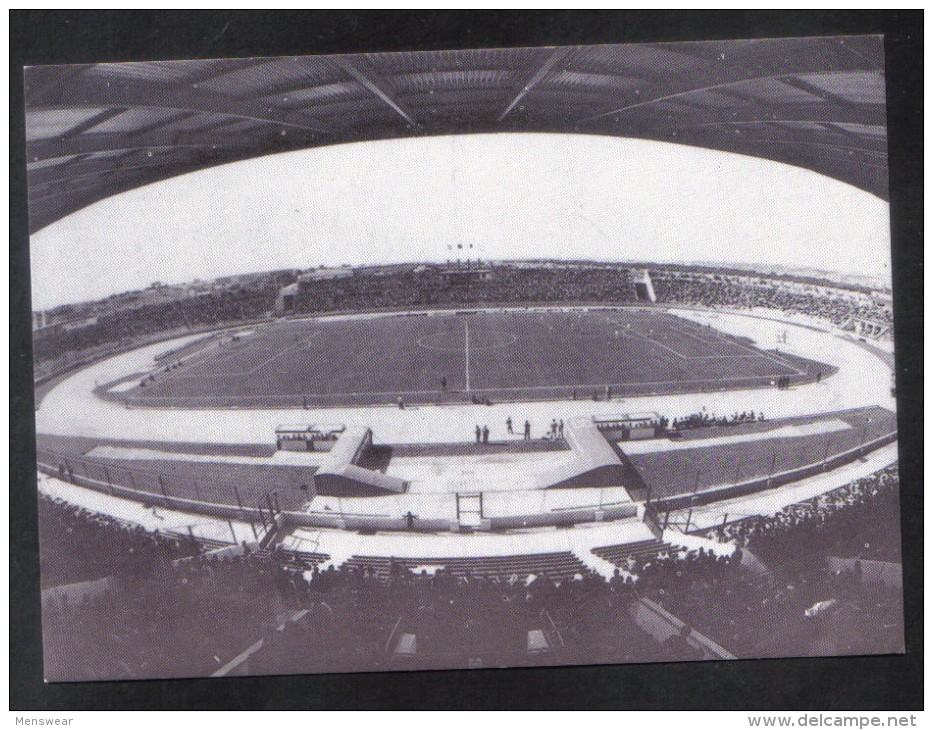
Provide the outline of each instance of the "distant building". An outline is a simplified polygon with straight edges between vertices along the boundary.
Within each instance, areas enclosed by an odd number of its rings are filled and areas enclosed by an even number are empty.
[[[455,264],[448,262],[446,266],[442,271],[442,275],[447,285],[467,285],[492,279],[493,275],[492,269],[487,265],[478,260],[473,262],[468,261],[462,263],[458,260]]]
[[[323,267],[307,272],[299,277],[299,281],[314,281],[338,279],[347,278],[353,276],[353,268],[349,266],[332,267]]]
[[[274,310],[276,314],[288,314],[294,312],[295,308],[295,302],[298,294],[299,284],[296,282],[283,287],[280,291],[275,304]]]
[[[94,325],[98,322],[98,317],[96,316],[86,318],[63,323],[63,329],[70,331],[81,329]]]

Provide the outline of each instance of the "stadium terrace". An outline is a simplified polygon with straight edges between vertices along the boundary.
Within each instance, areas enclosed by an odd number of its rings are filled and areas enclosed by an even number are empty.
[[[216,653],[224,662],[197,672],[317,671],[581,661],[600,631],[622,631],[601,657],[606,661],[780,655],[748,626],[721,624],[723,590],[740,617],[770,591],[775,576],[752,579],[740,566],[747,550],[783,566],[790,556],[830,551],[841,566],[898,560],[899,548],[870,525],[881,516],[896,522],[895,423],[888,384],[869,393],[850,387],[851,378],[889,383],[890,304],[874,292],[818,281],[736,272],[585,263],[481,262],[448,277],[443,267],[426,265],[349,269],[334,277],[290,270],[235,280],[194,296],[143,292],[45,313],[36,335],[40,481],[44,533],[71,535],[53,550],[71,563],[43,569],[52,624],[74,625],[62,581],[85,578],[97,617],[84,634],[56,634],[67,651],[55,655],[53,676],[81,674],[65,657],[82,655],[113,600],[143,604],[178,580],[191,591],[255,592],[287,618],[281,626],[230,605],[229,649],[189,636],[185,653],[175,646],[160,659],[159,676],[181,676],[202,664],[197,652]],[[390,614],[333,622],[315,609],[319,601],[392,606]],[[845,570],[831,583],[834,594],[893,607],[887,582],[865,595]],[[464,603],[458,614],[426,621],[410,611],[415,595]],[[610,612],[579,626],[571,606],[604,593]],[[588,352],[587,375],[575,381],[581,365],[562,365],[554,353],[575,348]],[[141,668],[114,669],[104,655],[127,650],[105,645],[99,649],[104,676],[140,676]],[[66,404],[86,410],[80,429],[66,427],[52,413]],[[481,641],[460,628],[478,612],[493,616]],[[840,549],[838,541],[870,533],[876,552]],[[795,596],[794,606],[819,604],[820,589]],[[237,636],[261,637],[274,632],[245,654]],[[881,626],[865,640],[897,645]],[[292,650],[295,645],[318,646],[314,660]],[[819,587],[824,579],[817,568],[800,579]],[[834,604],[828,610],[837,624],[851,619]],[[106,560],[94,557],[101,543],[115,547]],[[219,434],[206,426],[219,416],[228,428]],[[509,612],[489,614],[502,601],[516,604]]]
[[[26,127],[35,292],[77,270],[64,304],[32,313],[45,679],[58,681],[880,654],[904,652],[897,419],[891,288],[884,285],[887,181],[882,38],[864,37],[84,65],[27,69]]]

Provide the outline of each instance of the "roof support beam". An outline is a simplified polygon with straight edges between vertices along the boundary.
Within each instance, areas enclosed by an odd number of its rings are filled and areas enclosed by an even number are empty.
[[[565,48],[556,48],[551,53],[526,79],[516,94],[503,112],[498,116],[497,121],[500,122],[515,108],[528,92],[548,77],[549,77],[555,65],[567,58],[571,53],[573,49]]]
[[[818,96],[826,101],[831,101],[843,106],[855,103],[852,99],[827,91],[813,84],[807,82],[804,78],[796,77],[783,78],[783,82],[788,85],[810,94]]]
[[[34,161],[66,156],[123,150],[151,150],[167,148],[196,148],[208,150],[219,150],[261,144],[267,149],[273,141],[276,147],[296,148],[310,146],[315,142],[310,135],[294,134],[282,138],[273,127],[259,127],[254,130],[244,130],[223,134],[205,130],[194,132],[181,132],[159,127],[143,133],[86,133],[71,139],[50,138],[36,141],[29,144],[27,149],[29,161]]]
[[[863,124],[873,126],[884,126],[886,121],[884,106],[872,104],[850,104],[843,106],[831,102],[823,103],[805,102],[807,103],[777,104],[771,105],[769,114],[758,106],[750,106],[743,108],[728,108],[721,110],[711,110],[705,115],[692,117],[687,124],[681,125],[681,128],[711,126],[723,124],[748,124],[774,122],[795,123],[812,123],[827,124],[844,123]]]
[[[84,121],[67,131],[62,137],[67,138],[74,138],[78,135],[106,121],[122,114],[125,110],[122,108],[109,108],[99,114]]]
[[[331,62],[380,99],[391,108],[409,124],[414,127],[420,126],[411,113],[392,97],[375,76],[374,71],[369,75],[365,73],[348,57],[334,56],[330,58]]]
[[[815,70],[811,67],[804,67],[789,60],[777,73],[750,75],[741,67],[716,68],[716,72],[701,75],[701,78],[690,84],[681,84],[676,87],[671,87],[663,93],[647,99],[640,99],[623,106],[578,120],[576,127],[601,118],[622,114],[668,100],[674,100],[700,92],[729,90],[733,87],[741,84],[774,80],[780,80],[789,84],[789,80],[808,75],[825,75],[829,73],[842,74],[864,69],[848,69],[829,72],[822,70]],[[816,92],[806,89],[810,93],[822,96]]]
[[[27,97],[27,110],[94,107],[155,108],[233,116],[323,134],[331,133],[324,126],[308,120],[305,115],[294,113],[258,100],[238,99],[214,93],[202,88],[195,88],[195,84],[144,81],[122,78],[107,78],[106,74],[85,74],[80,83],[62,85],[50,90],[38,104]]]

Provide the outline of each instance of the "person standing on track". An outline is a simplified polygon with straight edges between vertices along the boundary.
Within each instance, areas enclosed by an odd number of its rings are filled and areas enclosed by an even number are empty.
[[[506,420],[507,433],[509,434],[513,434],[514,433],[513,428],[513,423],[511,417],[509,416]]]
[[[524,423],[524,440],[530,440],[531,436],[531,427],[530,423],[527,419]]]
[[[489,439],[490,431],[488,425],[483,427],[482,432],[482,440],[483,444],[489,444]]]
[[[482,431],[478,423],[475,427],[475,439],[477,444],[481,443]]]

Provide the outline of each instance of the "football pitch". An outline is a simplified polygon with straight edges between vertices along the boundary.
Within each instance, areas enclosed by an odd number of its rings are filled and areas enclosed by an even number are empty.
[[[831,367],[757,347],[751,343],[665,312],[636,309],[581,311],[491,311],[405,314],[362,318],[282,321],[263,326],[235,339],[228,337],[205,341],[203,349],[163,365],[142,385],[109,394],[130,404],[181,407],[306,407],[442,402],[604,398],[610,396],[658,394],[768,386],[783,375],[798,383],[831,374]]]

